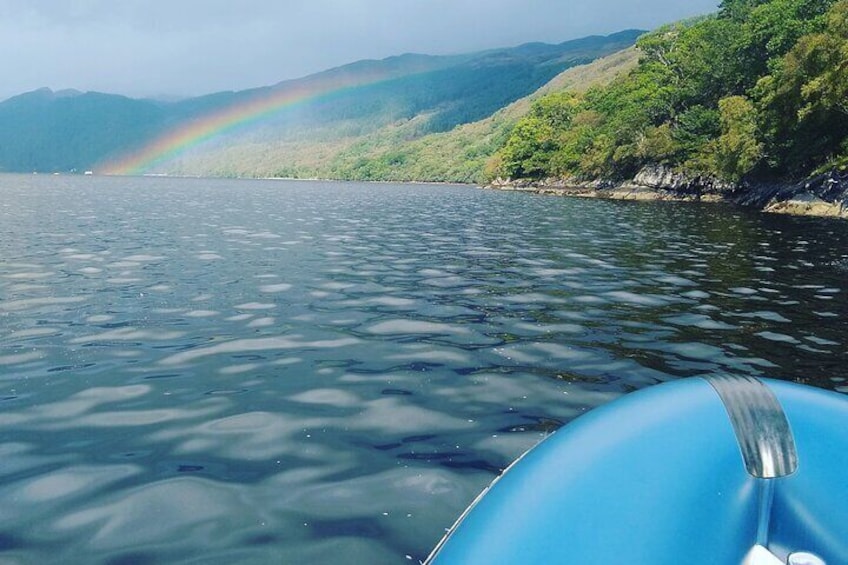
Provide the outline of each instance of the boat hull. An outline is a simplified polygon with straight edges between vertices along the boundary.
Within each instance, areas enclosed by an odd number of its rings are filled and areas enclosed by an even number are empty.
[[[580,417],[528,452],[479,498],[430,558],[432,563],[566,563],[691,564],[742,563],[758,541],[781,559],[794,551],[814,552],[830,564],[848,564],[848,400],[841,394],[784,382],[764,380],[786,413],[797,451],[798,465],[789,476],[767,480],[751,476],[743,463],[739,440],[721,398],[707,380],[696,378],[670,382],[634,393]]]

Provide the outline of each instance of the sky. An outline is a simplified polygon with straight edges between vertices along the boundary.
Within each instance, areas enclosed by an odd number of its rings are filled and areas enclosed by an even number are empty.
[[[717,10],[717,0],[0,0],[0,100],[41,87],[115,93],[136,97],[179,97],[270,85],[362,59],[379,59],[403,53],[452,54],[537,41],[556,43],[593,34],[607,34],[629,28],[648,29],[676,20]]]

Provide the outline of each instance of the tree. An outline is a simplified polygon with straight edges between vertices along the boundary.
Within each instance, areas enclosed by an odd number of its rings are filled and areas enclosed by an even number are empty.
[[[719,10],[719,14],[724,18],[736,21],[744,21],[755,8],[769,1],[767,0],[723,0],[720,5]]]
[[[835,0],[772,0],[761,4],[752,9],[741,26],[735,42],[735,57],[749,71],[748,76],[754,80],[747,83],[746,88],[754,86],[756,78],[778,69],[782,59],[803,36],[823,31],[826,20],[826,13]]]
[[[552,171],[551,159],[560,147],[560,133],[567,130],[579,105],[579,101],[574,94],[567,92],[559,92],[542,97],[534,103],[529,114],[517,123],[500,154],[499,160],[502,174],[509,177],[520,177],[539,178],[550,175]]]
[[[775,73],[760,80],[755,91],[760,109],[762,126],[766,136],[771,164],[775,169],[795,174],[801,174],[833,158],[840,152],[848,134],[848,21],[848,0],[841,0],[828,11],[825,31],[802,37],[782,60]]]
[[[754,167],[762,156],[763,146],[757,137],[757,129],[756,110],[750,100],[743,96],[731,96],[720,100],[719,107],[722,134],[708,147],[714,163],[715,173],[728,180],[738,181]]]

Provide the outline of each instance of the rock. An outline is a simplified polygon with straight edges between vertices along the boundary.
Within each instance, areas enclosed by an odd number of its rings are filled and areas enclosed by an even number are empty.
[[[762,206],[765,211],[783,213],[848,218],[848,172],[842,171],[831,171],[812,178],[805,181],[782,187]]]
[[[842,204],[829,202],[823,200],[810,193],[806,193],[787,200],[779,201],[775,201],[767,205],[764,210],[768,212],[828,217],[841,217],[848,218],[848,210]]]
[[[648,166],[640,170],[631,182],[626,184],[670,191],[679,195],[697,198],[704,194],[722,195],[732,192],[737,189],[737,185],[713,177],[700,175],[690,175],[676,171],[664,166]]]
[[[724,201],[777,213],[848,218],[848,171],[832,171],[798,182],[784,180],[753,183],[734,184],[712,177],[680,173],[662,165],[644,167],[633,179],[623,182],[614,182],[607,180],[588,180],[572,178],[551,178],[540,181],[524,179],[496,179],[489,187],[504,190],[525,191],[552,195],[603,198],[621,200],[666,200],[719,202]]]

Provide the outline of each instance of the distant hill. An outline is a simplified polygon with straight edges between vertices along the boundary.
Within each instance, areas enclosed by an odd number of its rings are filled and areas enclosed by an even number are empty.
[[[458,126],[449,131],[430,134],[405,142],[408,137],[403,126],[385,129],[363,139],[330,160],[324,173],[313,175],[362,180],[389,180],[404,181],[421,180],[441,182],[480,183],[485,181],[490,174],[486,167],[493,167],[492,158],[505,142],[516,123],[527,114],[533,102],[548,93],[561,91],[582,92],[592,87],[606,84],[635,67],[639,58],[639,52],[631,47],[583,65],[572,67],[564,71],[533,93],[514,102],[479,121]]]
[[[105,156],[130,149],[142,139],[149,138],[158,133],[167,122],[168,113],[162,106],[154,102],[98,93],[80,93],[73,91],[54,92],[45,88],[8,99],[0,104],[0,170],[18,172],[41,171],[68,171],[89,168]]]
[[[376,178],[387,175],[368,174],[368,160],[376,156],[376,168],[385,165],[386,155],[371,155],[366,151],[356,157],[356,146],[374,137],[408,143],[489,117],[505,107],[537,90],[565,70],[631,46],[642,32],[630,30],[607,36],[594,36],[554,45],[539,43],[453,56],[403,55],[378,61],[362,61],[272,86],[236,92],[222,92],[175,102],[133,99],[117,95],[43,89],[17,96],[0,103],[0,170],[20,172],[61,172],[95,170],[130,173],[153,172],[237,176],[322,176]]]
[[[486,169],[492,158],[505,142],[515,124],[528,113],[533,102],[548,93],[562,91],[582,92],[594,86],[605,85],[636,67],[640,52],[631,47],[586,64],[569,68],[529,95],[519,99],[479,121],[459,125],[449,131],[421,134],[421,125],[429,117],[425,114],[408,120],[390,124],[365,135],[321,141],[295,140],[273,144],[260,143],[233,145],[183,160],[180,174],[210,173],[217,176],[242,175],[248,170],[252,176],[278,176],[294,178],[326,178],[356,180],[454,182],[467,183],[483,182],[487,175]],[[269,164],[277,163],[282,156],[285,165],[276,169],[269,168]]]

